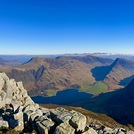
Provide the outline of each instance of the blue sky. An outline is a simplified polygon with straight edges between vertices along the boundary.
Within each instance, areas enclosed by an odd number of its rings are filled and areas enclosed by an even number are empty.
[[[134,0],[0,0],[0,54],[50,54],[73,53],[83,53],[102,52],[115,53],[134,54]]]

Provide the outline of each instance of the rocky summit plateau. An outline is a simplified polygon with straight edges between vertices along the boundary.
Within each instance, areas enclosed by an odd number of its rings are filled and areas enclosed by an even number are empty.
[[[130,130],[125,130],[127,129],[116,127],[118,128],[104,126],[102,123],[101,125],[95,124],[90,124],[88,121],[86,116],[79,112],[77,112],[73,110],[66,110],[65,108],[59,107],[54,109],[50,109],[42,107],[32,101],[32,100],[27,93],[27,91],[23,86],[22,82],[17,82],[13,79],[9,79],[5,73],[0,73],[0,133],[14,134],[17,133],[17,134],[21,133],[44,134],[134,134],[134,132]]]

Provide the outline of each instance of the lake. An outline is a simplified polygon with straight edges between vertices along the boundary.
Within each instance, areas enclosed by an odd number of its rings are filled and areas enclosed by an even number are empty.
[[[93,95],[88,93],[82,92],[80,92],[76,89],[68,89],[61,91],[57,92],[56,96],[48,97],[44,97],[40,96],[32,97],[32,98],[35,103],[44,104],[54,104],[65,105],[81,101],[85,101],[90,99]]]

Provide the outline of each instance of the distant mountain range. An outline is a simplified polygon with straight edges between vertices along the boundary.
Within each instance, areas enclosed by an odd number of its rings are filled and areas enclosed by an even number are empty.
[[[82,56],[71,56],[67,55],[67,56],[47,57],[34,57],[32,58],[28,61],[21,65],[17,65],[16,67],[3,66],[1,63],[0,69],[0,72],[6,72],[7,74],[10,78],[15,78],[17,82],[22,80],[26,89],[28,89],[31,96],[46,95],[50,96],[56,94],[56,92],[64,89],[71,88],[77,88],[82,91],[93,93],[97,94],[103,92],[115,90],[121,88],[122,88],[128,84],[134,77],[134,61],[132,60],[122,59],[118,58],[114,60],[112,59],[90,55]],[[93,91],[99,89],[100,91],[99,92]],[[2,61],[3,64],[5,60]]]
[[[134,60],[134,55],[124,54],[119,54],[103,53],[75,53],[73,54],[57,54],[41,55],[35,55],[37,54],[33,55],[24,55],[26,54],[22,55],[0,55],[0,59],[1,58],[8,61],[14,61],[18,62],[22,64],[30,60],[31,58],[36,57],[40,57],[51,58],[55,58],[59,56],[69,56],[73,57],[71,56],[77,57],[77,56],[81,57],[85,56],[90,55],[94,56],[107,58],[115,60],[117,58],[132,60]]]
[[[102,58],[93,56],[85,56],[81,57],[77,56],[78,57],[68,56],[60,56],[56,58],[51,58],[37,57],[33,58],[26,63],[22,65],[15,67],[0,67],[0,72],[6,72],[7,74],[10,78],[14,78],[18,81],[22,80],[24,84],[24,85],[29,91],[31,95],[40,95],[53,94],[53,92],[54,92],[68,88],[78,88],[82,87],[87,84],[93,84],[95,81],[94,77],[92,76],[91,69],[92,68],[96,66],[109,65],[114,61],[106,58]]]
[[[114,59],[115,60],[117,58],[126,59],[130,60],[134,60],[134,55],[126,54],[119,54],[105,53],[94,53],[91,55],[98,56],[99,56],[107,58]]]
[[[21,63],[18,62],[14,60],[6,60],[2,58],[0,58],[0,65],[3,66],[17,66],[21,64]]]

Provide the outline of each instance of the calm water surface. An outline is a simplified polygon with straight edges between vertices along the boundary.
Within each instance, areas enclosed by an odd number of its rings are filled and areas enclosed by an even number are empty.
[[[68,104],[81,101],[89,100],[93,95],[88,93],[82,92],[80,92],[76,89],[66,89],[66,90],[58,92],[57,92],[56,96],[48,97],[44,97],[40,96],[32,97],[33,101],[40,104],[51,104],[49,103],[54,104],[66,105]]]

